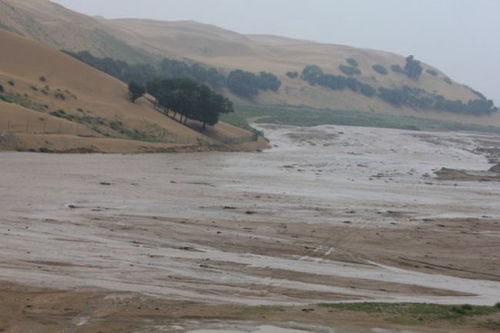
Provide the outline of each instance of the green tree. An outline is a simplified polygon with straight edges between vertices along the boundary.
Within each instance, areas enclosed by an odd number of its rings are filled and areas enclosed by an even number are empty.
[[[354,58],[350,57],[351,58],[347,58],[346,61],[348,64],[354,67],[358,67],[359,65],[359,63]]]
[[[306,81],[313,85],[317,84],[320,79],[324,74],[323,70],[318,66],[316,65],[307,65],[304,69],[302,73],[301,78]]]
[[[259,92],[259,80],[255,74],[241,70],[235,70],[229,73],[227,80],[227,85],[231,92],[241,97],[248,98],[252,98],[256,96]]]
[[[421,65],[420,61],[414,59],[414,56],[411,55],[406,58],[406,64],[404,70],[407,76],[413,79],[418,80],[422,73],[423,69]]]
[[[270,90],[272,91],[277,92],[281,86],[281,82],[274,74],[266,72],[261,72],[258,77],[258,82],[260,91],[261,90]]]
[[[218,122],[220,114],[224,113],[233,112],[233,104],[226,98],[210,89],[207,85],[199,84],[194,80],[183,78],[174,79],[152,80],[146,84],[147,89],[149,94],[155,97],[157,106],[163,109],[168,117],[170,111],[174,111],[173,118],[176,119],[176,115],[180,114],[180,122],[186,123],[188,119],[199,120],[203,125],[203,130],[205,130],[207,125],[214,125]]]
[[[202,122],[202,129],[206,131],[206,124],[214,126],[218,122],[220,114],[234,112],[233,105],[231,101],[219,94],[215,93],[206,86],[204,85],[199,87],[199,94],[198,107],[196,113],[193,118]]]
[[[361,70],[359,68],[350,66],[343,65],[339,65],[339,69],[346,75],[350,76],[354,75],[358,75],[361,74]]]
[[[129,92],[129,98],[131,102],[135,103],[136,100],[144,95],[146,91],[144,86],[141,84],[135,82],[131,82],[128,86]]]
[[[388,73],[387,69],[383,66],[378,64],[372,66],[373,70],[382,75],[387,75]]]

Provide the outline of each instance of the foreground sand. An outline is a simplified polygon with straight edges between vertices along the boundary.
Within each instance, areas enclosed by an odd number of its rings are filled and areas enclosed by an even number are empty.
[[[62,155],[15,153],[0,153],[0,223],[0,280],[4,281],[0,306],[4,309],[0,329],[24,332],[23,324],[49,333],[62,327],[83,332],[136,331],[146,332],[167,331],[207,327],[206,320],[251,320],[259,323],[292,321],[335,327],[356,332],[391,326],[379,318],[358,314],[333,313],[317,308],[310,313],[310,303],[348,301],[429,302],[435,303],[492,305],[500,300],[500,212],[498,183],[435,180],[433,172],[443,167],[473,170],[488,170],[488,157],[476,154],[478,146],[498,145],[499,137],[467,134],[409,132],[394,130],[327,126],[310,129],[287,127],[265,127],[266,133],[276,147],[263,153],[207,153],[160,155]],[[280,312],[249,310],[249,305],[285,306]],[[446,324],[436,322],[431,331],[450,331]],[[477,330],[472,326],[463,328],[464,333]]]

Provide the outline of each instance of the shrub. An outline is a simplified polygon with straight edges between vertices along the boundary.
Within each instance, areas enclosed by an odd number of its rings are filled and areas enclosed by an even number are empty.
[[[354,75],[358,75],[362,73],[361,72],[358,68],[350,66],[340,65],[339,68],[344,74],[350,76]]]
[[[347,58],[346,61],[348,64],[354,67],[358,67],[359,65],[359,64],[354,58],[350,57],[351,58]]]
[[[67,115],[65,111],[61,109],[57,109],[59,110],[56,110],[52,112],[50,112],[50,115],[61,118],[63,118],[67,117]]]
[[[431,75],[434,76],[438,76],[438,72],[434,70],[430,69],[427,69],[426,72]]]
[[[0,93],[4,93],[4,88],[2,84],[0,84]]]
[[[290,72],[292,71],[286,73],[286,75],[290,78],[294,79],[298,77],[298,72]]]
[[[38,88],[37,87],[32,85],[31,87],[30,85],[30,89],[35,90],[33,91],[38,91]]]
[[[447,77],[446,76],[443,80],[445,81],[443,82],[447,82],[446,83],[451,85],[452,83],[451,79]]]
[[[404,71],[400,65],[399,65],[396,64],[391,66],[391,70],[396,73],[404,74]]]
[[[13,80],[9,80],[8,83],[10,86],[15,86],[15,82]]]
[[[342,90],[349,89],[354,92],[358,92],[366,96],[370,97],[376,95],[376,90],[369,85],[362,82],[355,78],[342,76],[340,75],[324,74],[323,70],[319,66],[313,65],[307,65],[303,71],[302,75],[302,79],[306,81],[311,85],[318,85],[329,88],[333,90]]]
[[[59,91],[58,91],[54,93],[54,97],[57,99],[62,100],[66,100],[66,98],[64,94],[65,93],[63,93]]]
[[[387,69],[383,66],[378,64],[374,65],[372,67],[374,71],[382,75],[387,75],[388,73]]]
[[[44,82],[48,81],[47,80],[45,76],[40,76],[39,79],[39,81]]]

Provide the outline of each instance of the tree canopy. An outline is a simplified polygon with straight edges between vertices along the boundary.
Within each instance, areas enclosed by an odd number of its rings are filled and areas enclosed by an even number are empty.
[[[360,93],[366,96],[370,97],[376,94],[376,90],[368,84],[364,83],[359,80],[355,78],[339,75],[325,74],[319,66],[315,65],[308,65],[303,70],[301,78],[307,82],[312,85],[319,85],[333,90],[337,90],[341,91],[347,89],[351,90],[351,91]]]
[[[383,66],[379,64],[376,64],[372,66],[373,70],[382,75],[387,75],[388,73],[387,69]]]
[[[260,89],[264,91],[269,90],[277,92],[282,83],[273,73],[261,72],[258,76],[253,73],[241,70],[232,70],[229,75],[226,82],[229,90],[238,96],[245,98],[252,98],[259,94]]]
[[[391,88],[379,87],[378,90],[368,84],[361,81],[356,78],[339,75],[326,74],[318,65],[309,65],[304,68],[301,78],[306,81],[312,86],[317,85],[338,91],[348,89],[354,92],[369,97],[377,96],[384,101],[394,106],[399,107],[405,106],[420,109],[432,110],[477,115],[483,115],[492,113],[498,111],[493,102],[488,100],[482,95],[477,93],[478,99],[467,102],[447,100],[444,96],[430,93],[422,89],[405,86],[398,88]],[[378,65],[374,65],[373,69],[378,72],[387,74],[385,67]],[[391,70],[395,71],[404,70],[398,65],[393,65]],[[416,71],[421,73],[421,70],[413,69]],[[412,61],[409,56],[409,61]]]
[[[241,70],[234,70],[226,77],[225,73],[212,67],[208,67],[202,64],[165,58],[158,65],[140,64],[136,64],[132,65],[122,61],[109,58],[98,58],[86,51],[76,53],[69,51],[64,51],[68,54],[89,65],[117,78],[126,83],[135,82],[142,84],[146,84],[147,82],[156,78],[168,79],[177,78],[188,78],[200,83],[206,84],[211,88],[219,91],[227,87],[230,91],[239,96],[245,98],[253,98],[261,91],[272,91],[277,92],[281,86],[282,82],[274,74],[266,72],[261,72],[258,74]]]
[[[404,87],[391,89],[385,88],[379,88],[379,92],[378,96],[383,100],[397,107],[407,106],[414,108],[442,111],[465,114],[476,115],[487,115],[492,113],[498,111],[493,102],[485,98],[481,98],[464,102],[457,100],[447,100],[444,96],[430,93],[422,89],[414,88],[405,85]]]
[[[134,103],[136,100],[144,95],[146,91],[144,85],[140,84],[136,82],[130,82],[128,86],[129,92],[129,97],[130,101]]]
[[[203,123],[203,130],[207,125],[214,125],[218,122],[220,114],[233,112],[233,103],[223,96],[216,93],[207,86],[186,78],[180,78],[176,79],[158,79],[147,82],[147,92],[155,98],[157,106],[164,109],[167,114],[172,111],[176,114],[181,114],[180,120],[186,122],[188,118],[199,121]]]
[[[422,73],[423,69],[420,62],[421,61],[415,60],[414,56],[411,55],[406,58],[406,64],[404,68],[404,71],[408,77],[417,80],[419,79]]]

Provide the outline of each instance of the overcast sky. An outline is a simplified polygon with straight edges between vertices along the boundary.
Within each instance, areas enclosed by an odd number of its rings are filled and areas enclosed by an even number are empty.
[[[139,0],[52,0],[70,8],[87,14],[115,18],[129,17],[168,20],[192,20],[212,24],[242,33],[272,34],[332,43],[386,50],[405,55],[412,55],[443,70],[454,79],[469,85],[496,100],[500,105],[500,86],[498,82],[500,75],[500,0],[494,0]]]

